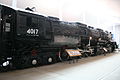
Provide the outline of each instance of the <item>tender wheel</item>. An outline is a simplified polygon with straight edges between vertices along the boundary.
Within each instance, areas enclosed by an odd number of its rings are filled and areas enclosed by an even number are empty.
[[[50,64],[54,63],[53,62],[53,57],[48,57],[47,59],[47,63]]]
[[[48,58],[48,63],[52,63],[53,62],[53,58],[51,57]]]
[[[31,64],[32,66],[36,66],[43,65],[42,60],[41,58],[37,59],[39,58],[35,58],[31,60]]]
[[[56,63],[55,62],[55,58],[53,57],[47,57],[46,62],[48,64]]]
[[[9,62],[9,61],[5,61],[7,62],[4,62],[0,68],[0,71],[3,72],[9,71],[12,67],[12,63]]]
[[[9,67],[2,67],[0,71],[3,72],[5,72],[9,70]]]
[[[37,65],[37,63],[38,63],[36,59],[33,59],[32,61],[32,65]]]
[[[15,62],[16,66],[16,68],[21,69],[25,68],[30,67],[31,63],[29,56],[24,56],[21,58],[20,56],[20,59],[16,59],[17,62]],[[19,62],[18,63],[18,61],[19,61]]]

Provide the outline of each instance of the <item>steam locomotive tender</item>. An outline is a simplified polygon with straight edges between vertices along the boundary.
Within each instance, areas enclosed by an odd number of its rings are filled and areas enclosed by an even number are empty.
[[[93,46],[93,50],[99,41],[100,42],[98,39],[104,39],[104,41],[109,42],[111,43],[107,37],[102,37],[105,36],[104,32],[100,30],[98,30],[95,32],[99,35],[91,34],[95,31],[90,28],[87,27],[87,25],[81,23],[75,22],[77,23],[69,22],[59,21],[59,18],[52,17],[48,17],[35,13],[36,12],[25,11],[17,9],[16,9],[0,4],[0,70],[6,70],[10,68],[21,68],[31,66],[35,66],[45,64],[49,64],[54,63],[60,60],[65,60],[68,56],[68,55],[65,51],[65,49],[76,49],[78,48],[85,49],[82,45],[87,46],[89,43],[89,46]],[[92,39],[89,38],[92,37]]]

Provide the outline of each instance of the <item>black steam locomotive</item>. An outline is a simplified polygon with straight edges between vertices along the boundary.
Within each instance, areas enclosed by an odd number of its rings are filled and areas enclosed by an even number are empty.
[[[68,56],[69,57],[81,58],[79,56],[85,55],[84,54],[85,50],[90,51],[90,55],[95,55],[102,54],[101,52],[104,51],[103,53],[106,51],[112,52],[116,49],[115,48],[116,43],[110,41],[110,37],[108,37],[108,33],[100,29],[94,29],[94,28],[78,22],[68,22],[60,21],[59,18],[53,17],[48,17],[32,12],[29,11],[16,9],[6,6],[0,4],[0,70],[6,70],[14,68],[22,68],[30,66],[35,66],[45,64],[49,64],[54,63],[60,61],[68,60]]]

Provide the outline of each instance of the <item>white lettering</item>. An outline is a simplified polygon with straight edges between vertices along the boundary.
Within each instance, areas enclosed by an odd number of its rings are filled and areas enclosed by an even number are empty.
[[[33,34],[37,35],[39,30],[37,29],[28,29],[27,32],[29,34]]]

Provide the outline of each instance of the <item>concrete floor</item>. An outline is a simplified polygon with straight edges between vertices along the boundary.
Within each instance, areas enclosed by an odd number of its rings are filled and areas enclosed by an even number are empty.
[[[0,80],[120,80],[120,52],[116,52],[116,53],[107,54],[106,56],[102,55],[94,57],[91,57],[80,59],[78,63],[74,63],[70,64],[67,62],[58,63],[50,65],[43,66],[31,68],[22,70],[18,70],[6,72],[4,73],[0,73]]]

